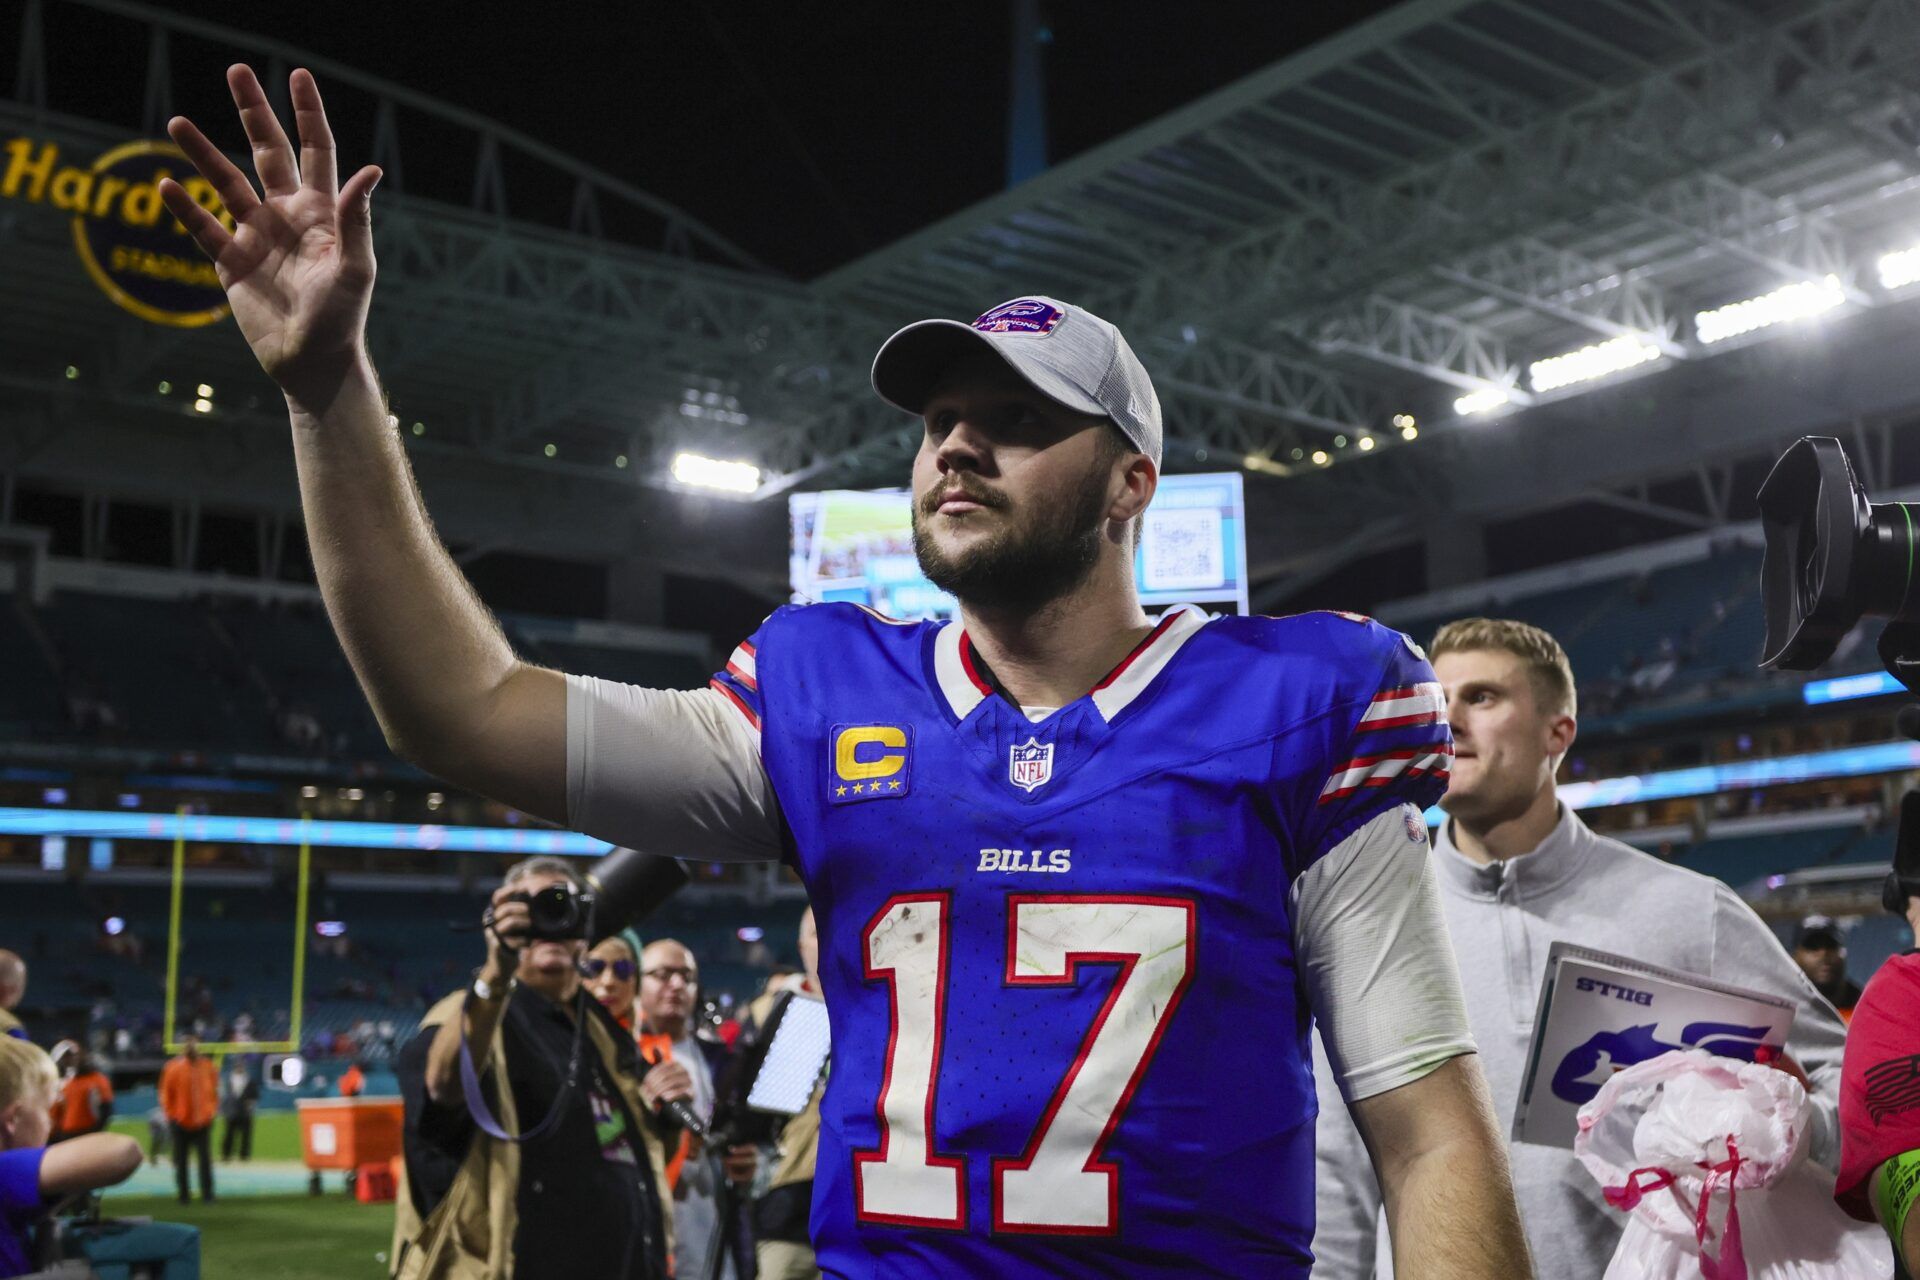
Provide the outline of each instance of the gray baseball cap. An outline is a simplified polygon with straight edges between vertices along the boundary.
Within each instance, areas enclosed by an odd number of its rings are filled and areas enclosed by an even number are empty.
[[[1110,418],[1135,448],[1159,465],[1162,455],[1163,433],[1159,401],[1145,370],[1117,327],[1081,307],[1034,294],[1007,300],[968,323],[945,319],[925,319],[898,330],[881,347],[872,366],[871,384],[884,401],[911,414],[920,414],[944,372],[961,353],[984,348],[993,352],[1041,394],[1076,412]]]

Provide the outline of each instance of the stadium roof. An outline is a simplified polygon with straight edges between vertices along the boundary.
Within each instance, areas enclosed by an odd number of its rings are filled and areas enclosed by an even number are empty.
[[[512,495],[525,470],[581,480],[582,537],[606,537],[599,513],[639,480],[659,484],[676,449],[755,461],[768,498],[793,487],[895,480],[918,429],[872,398],[865,369],[880,337],[920,314],[967,315],[1009,295],[1044,291],[1084,302],[1122,324],[1154,375],[1167,410],[1170,467],[1235,466],[1280,477],[1254,566],[1291,582],[1447,512],[1484,517],[1708,464],[1799,430],[1865,419],[1920,403],[1903,274],[1882,275],[1882,256],[1920,244],[1920,10],[1905,0],[1414,0],[809,284],[780,279],[677,210],[495,124],[273,43],[114,0],[27,0],[20,65],[0,131],[56,138],[82,153],[160,129],[181,49],[211,45],[280,73],[297,58],[320,69],[332,107],[358,93],[371,136],[342,139],[394,173],[375,209],[383,278],[375,315],[375,351],[402,421],[423,423],[421,468],[460,486]],[[230,329],[159,331],[114,313],[74,265],[63,219],[0,201],[8,270],[0,281],[0,386],[29,395],[0,417],[15,471],[108,486],[208,488],[225,474],[287,494],[275,403]],[[145,120],[92,121],[63,114],[61,60],[85,55],[44,39],[50,14],[75,3],[119,16],[149,51]],[[407,148],[455,146],[476,158],[468,200],[406,188]],[[193,379],[246,388],[201,417],[153,394],[162,372],[191,369]],[[525,185],[572,192],[560,226],[507,217]]]

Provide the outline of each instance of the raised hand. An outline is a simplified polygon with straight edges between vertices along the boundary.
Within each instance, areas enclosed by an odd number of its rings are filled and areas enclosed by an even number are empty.
[[[250,67],[229,67],[227,81],[252,148],[260,192],[187,118],[174,117],[167,131],[215,191],[236,223],[233,233],[170,179],[160,182],[160,197],[213,261],[241,331],[261,365],[298,407],[322,408],[364,353],[364,330],[375,274],[369,198],[382,173],[375,165],[361,168],[342,187],[338,184],[334,142],[315,80],[305,69],[294,70],[289,81],[301,148],[297,158]]]

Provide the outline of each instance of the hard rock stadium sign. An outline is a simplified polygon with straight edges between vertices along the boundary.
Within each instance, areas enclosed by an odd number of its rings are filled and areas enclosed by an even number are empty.
[[[222,320],[230,313],[214,270],[161,202],[157,185],[163,177],[175,177],[192,198],[232,228],[232,221],[209,184],[197,176],[182,152],[169,142],[135,141],[113,148],[85,167],[64,162],[58,143],[17,136],[0,147],[0,198],[42,205],[71,214],[75,249],[87,273],[118,306],[149,322],[178,327],[198,327]]]

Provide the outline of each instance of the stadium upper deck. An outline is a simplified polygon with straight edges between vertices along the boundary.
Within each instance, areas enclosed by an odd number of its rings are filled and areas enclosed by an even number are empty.
[[[1252,532],[1269,602],[1348,556],[1424,532],[1443,493],[1452,519],[1485,520],[1589,493],[1709,525],[1729,516],[1727,456],[1805,429],[1862,428],[1920,401],[1920,371],[1901,356],[1910,246],[1920,241],[1920,132],[1908,80],[1920,32],[1903,0],[1545,0],[1415,0],[808,285],[776,278],[660,201],[487,122],[347,68],[316,64],[365,133],[341,141],[402,177],[382,190],[378,355],[444,523],[517,546],[673,560],[686,556],[648,515],[685,513],[632,487],[663,484],[670,455],[688,445],[760,466],[762,492],[893,475],[907,435],[868,394],[863,373],[877,337],[911,314],[966,311],[1016,290],[1051,289],[1104,309],[1131,332],[1168,402],[1172,462],[1288,474]],[[23,195],[26,174],[1,175],[0,353],[6,475],[103,492],[289,509],[291,488],[276,407],[226,329],[163,330],[113,311],[74,261],[69,216]],[[179,70],[240,55],[274,70],[299,51],[118,0],[26,0],[0,133],[81,162],[131,138],[156,136]],[[81,120],[62,107],[88,46],[60,36],[82,17],[150,51],[119,119]],[[775,558],[762,521],[741,512],[702,528],[709,568],[738,575]],[[477,157],[470,192],[406,189],[404,154],[449,142]],[[1706,468],[1697,496],[1649,501],[1636,484]],[[208,413],[155,387],[215,385]],[[507,211],[565,205],[556,228]],[[1476,572],[1470,554],[1438,567],[1448,581]]]

